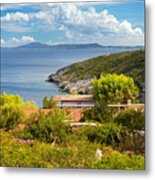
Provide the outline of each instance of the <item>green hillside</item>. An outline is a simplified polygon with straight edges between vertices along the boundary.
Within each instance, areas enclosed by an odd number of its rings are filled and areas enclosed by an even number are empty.
[[[62,75],[61,73],[61,78],[63,81],[66,80],[71,82],[75,82],[79,80],[93,78],[94,76],[99,77],[101,73],[102,74],[105,75],[109,73],[115,73],[120,74],[122,73],[126,75],[130,76],[134,78],[135,82],[139,87],[143,84],[144,80],[145,72],[144,73],[145,65],[145,51],[143,50],[135,50],[137,51],[133,51],[118,53],[111,54],[109,55],[105,55],[94,58],[84,61],[73,64],[66,68],[66,69]]]

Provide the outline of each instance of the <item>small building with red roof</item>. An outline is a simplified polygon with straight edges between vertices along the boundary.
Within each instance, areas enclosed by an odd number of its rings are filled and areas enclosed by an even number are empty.
[[[53,99],[55,101],[57,106],[61,108],[65,107],[70,108],[89,108],[94,107],[95,101],[94,103],[93,96],[91,95],[57,95],[59,96],[54,96]]]

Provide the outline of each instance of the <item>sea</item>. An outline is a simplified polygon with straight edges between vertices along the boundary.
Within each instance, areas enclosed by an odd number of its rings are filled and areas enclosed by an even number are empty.
[[[95,48],[73,49],[63,49],[33,48],[27,48],[23,49],[17,48],[2,48],[1,51],[1,89],[1,93],[5,92],[11,94],[18,94],[22,96],[25,101],[35,101],[38,106],[42,108],[42,101],[45,96],[50,97],[56,95],[67,94],[63,90],[58,88],[57,84],[48,82],[45,82],[49,75],[54,73],[58,70],[73,63],[89,59],[90,58],[102,55],[111,53],[128,51],[133,50],[139,48],[133,47],[105,47],[103,48]]]

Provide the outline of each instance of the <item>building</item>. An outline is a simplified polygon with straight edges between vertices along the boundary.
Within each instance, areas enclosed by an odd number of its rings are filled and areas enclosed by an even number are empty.
[[[57,95],[59,96],[54,96],[53,99],[56,103],[57,107],[64,108],[62,107],[73,108],[90,108],[94,107],[95,103],[95,102],[92,95]],[[130,108],[137,110],[144,111],[144,104],[132,104],[130,100],[128,100],[127,104],[109,104],[108,107],[113,109],[114,112],[120,112],[122,110],[126,110]]]
[[[84,107],[85,108],[89,108],[94,107],[94,103],[95,103],[93,99],[92,95],[57,95],[59,96],[54,96],[53,99],[56,103],[58,107],[63,108],[61,107],[65,107],[69,108],[67,107],[74,108],[80,108]]]

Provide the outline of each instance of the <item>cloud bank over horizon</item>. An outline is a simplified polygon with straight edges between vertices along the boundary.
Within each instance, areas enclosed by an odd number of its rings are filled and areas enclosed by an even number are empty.
[[[2,37],[1,42],[2,46],[12,47],[14,46],[23,45],[27,43],[37,41],[49,44],[64,43],[98,43],[102,45],[128,45],[132,46],[139,45],[144,45],[144,31],[142,27],[136,25],[129,20],[132,18],[132,12],[125,12],[131,14],[129,18],[121,18],[117,17],[117,12],[110,10],[109,6],[105,6],[103,2],[98,5],[94,3],[44,3],[42,4],[23,4],[14,6],[10,4],[6,7],[5,5],[1,6],[1,23]],[[143,22],[138,22],[140,24],[144,26]],[[117,4],[116,11],[119,5]],[[138,17],[135,21],[136,22],[138,21]],[[135,17],[133,13],[133,20]]]

